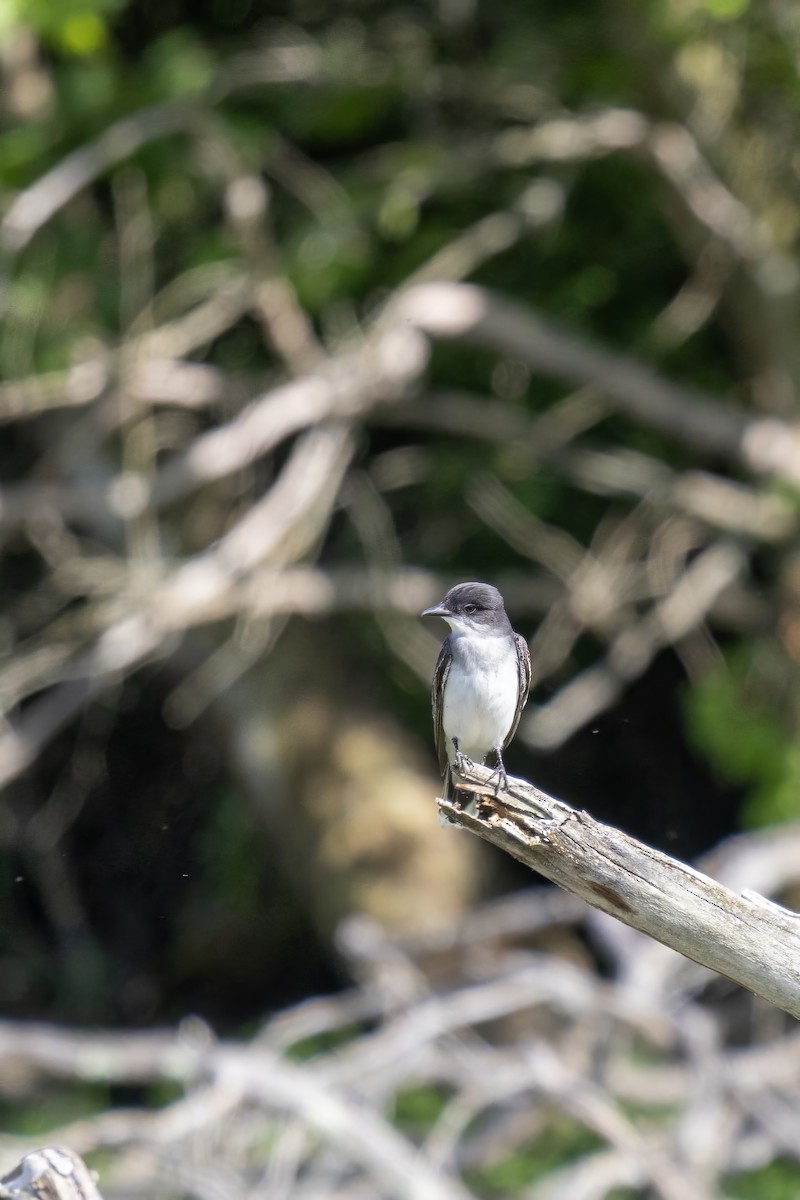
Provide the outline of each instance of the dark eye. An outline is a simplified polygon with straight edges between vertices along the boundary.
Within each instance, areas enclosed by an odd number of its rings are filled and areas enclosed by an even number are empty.
[[[464,606],[464,612],[471,615],[477,611],[477,607],[474,603],[469,603]]]

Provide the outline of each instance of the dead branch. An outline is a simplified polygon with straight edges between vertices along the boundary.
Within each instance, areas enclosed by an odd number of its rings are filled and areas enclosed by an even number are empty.
[[[0,1180],[0,1200],[102,1200],[91,1174],[81,1159],[70,1150],[63,1147],[48,1147],[25,1155],[16,1168]]]
[[[471,763],[458,772],[458,787],[483,795],[476,811],[439,799],[440,811],[448,820],[477,834],[599,909],[742,985],[795,1017],[800,1017],[800,916],[750,891],[737,895],[708,876],[550,796],[525,780],[509,777],[507,785],[495,794],[495,778],[488,768]]]
[[[181,1094],[159,1107],[113,1108],[47,1128],[38,1138],[83,1155],[104,1151],[104,1181],[108,1195],[184,1197],[194,1200],[261,1194],[266,1179],[271,1197],[407,1195],[466,1200],[464,1176],[547,1139],[553,1114],[561,1114],[592,1134],[599,1147],[537,1177],[530,1196],[594,1200],[626,1181],[664,1200],[712,1200],[729,1174],[797,1156],[799,1126],[794,1102],[800,1047],[798,1033],[778,1012],[744,998],[735,1027],[716,1019],[702,976],[678,983],[688,960],[555,888],[543,887],[486,905],[437,940],[398,940],[364,917],[350,918],[339,931],[338,947],[358,983],[346,993],[309,1000],[270,1019],[250,1042],[218,1040],[202,1021],[189,1017],[176,1029],[86,1031],[28,1022],[0,1022],[0,1093],[35,1103],[36,1097],[91,1081],[135,1085],[167,1080]],[[734,886],[789,885],[797,876],[799,826],[775,834],[733,838],[712,862],[714,871]],[[616,929],[626,945],[608,943],[610,975],[600,979],[589,961],[537,949],[539,932],[551,946],[555,927],[566,937],[590,915],[594,933]],[[431,1129],[407,1129],[392,1120],[397,1097],[423,1085],[445,1090],[449,1098]],[[0,1134],[0,1172],[38,1146],[27,1136]],[[301,1062],[291,1050],[334,1030],[340,1035]],[[653,952],[663,960],[645,978],[631,970]],[[742,1022],[753,1021],[749,1038],[742,1039]]]

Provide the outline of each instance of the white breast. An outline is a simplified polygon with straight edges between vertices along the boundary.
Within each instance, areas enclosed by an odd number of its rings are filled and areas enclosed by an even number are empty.
[[[517,703],[519,680],[516,649],[506,636],[501,639],[485,638],[478,640],[462,638],[453,647],[453,656],[444,691],[442,721],[451,760],[455,756],[451,738],[457,737],[460,751],[475,761],[482,761],[491,749],[503,743],[513,723]]]

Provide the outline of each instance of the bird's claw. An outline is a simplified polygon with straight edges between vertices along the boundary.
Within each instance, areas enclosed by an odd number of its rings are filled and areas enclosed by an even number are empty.
[[[501,790],[507,788],[507,775],[504,769],[498,768],[494,769],[488,782],[494,781],[494,791],[495,797],[499,796]]]
[[[495,797],[499,796],[500,791],[507,788],[507,775],[502,756],[499,751],[495,750],[498,761],[490,776],[490,780],[495,780],[494,789]]]
[[[456,772],[461,773],[467,765],[471,765],[471,760],[459,750],[457,738],[452,739],[455,754],[453,762],[453,766]]]

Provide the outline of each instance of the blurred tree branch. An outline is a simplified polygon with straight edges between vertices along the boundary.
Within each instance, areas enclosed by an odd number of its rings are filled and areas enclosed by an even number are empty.
[[[0,1087],[4,1096],[37,1098],[82,1085],[113,1084],[137,1088],[159,1082],[180,1093],[158,1104],[113,1108],[44,1127],[35,1136],[84,1156],[103,1150],[103,1192],[204,1198],[217,1188],[236,1195],[267,1181],[284,1195],[303,1196],[311,1186],[331,1194],[415,1195],[440,1200],[484,1193],[468,1183],[525,1148],[552,1147],[564,1120],[592,1136],[554,1166],[550,1156],[532,1182],[535,1195],[601,1196],[620,1185],[648,1188],[661,1200],[713,1200],[734,1175],[797,1156],[798,1113],[794,1102],[800,1043],[794,1023],[769,1023],[766,1006],[744,995],[736,1022],[716,1021],[709,999],[708,974],[649,938],[558,890],[540,886],[487,904],[446,928],[400,940],[363,917],[344,922],[337,935],[338,947],[357,983],[347,991],[297,1004],[266,1021],[250,1040],[217,1039],[203,1021],[188,1017],[179,1027],[138,1031],[84,1031],[34,1022],[0,1022]],[[789,826],[779,832],[734,839],[719,850],[712,868],[731,883],[754,877],[797,883],[800,828]],[[422,1090],[441,1098],[441,1109],[423,1128],[400,1117],[404,1097]],[[593,821],[544,798],[555,824],[597,845]],[[3,1172],[34,1148],[32,1138],[4,1133],[0,1139]],[[780,908],[734,898],[747,920],[782,920]],[[603,947],[608,969],[601,979],[581,947],[587,935]],[[681,865],[682,886],[691,895],[720,886]],[[518,797],[492,804],[497,822],[520,821]],[[659,864],[650,857],[636,888],[656,888]],[[559,930],[562,952],[542,952]],[[480,788],[488,773],[476,768],[469,783]],[[614,889],[614,876],[606,861],[601,882]],[[540,820],[539,833],[556,832]]]
[[[2,611],[0,618],[0,781],[31,792],[11,791],[0,831],[9,854],[26,850],[22,828],[42,811],[52,859],[78,852],[53,792],[51,773],[80,776],[79,754],[41,751],[76,718],[104,715],[123,740],[120,704],[152,684],[165,746],[204,712],[274,753],[254,784],[277,840],[303,805],[266,808],[271,797],[301,787],[280,734],[291,712],[301,749],[345,688],[311,704],[302,678],[289,691],[279,644],[292,615],[312,620],[347,651],[330,675],[359,674],[376,710],[395,708],[388,725],[419,730],[436,640],[413,619],[456,576],[491,576],[531,640],[540,692],[521,729],[527,745],[551,752],[625,699],[642,675],[677,657],[692,695],[718,677],[701,752],[719,738],[719,779],[747,789],[756,762],[781,817],[796,805],[800,586],[796,563],[799,466],[797,306],[800,293],[794,105],[796,31],[781,5],[722,16],[708,5],[656,6],[626,15],[610,38],[601,4],[590,52],[574,19],[522,5],[484,24],[477,5],[450,0],[423,12],[390,5],[376,22],[332,11],[310,25],[292,1],[285,21],[254,27],[241,4],[217,46],[200,14],[149,38],[97,11],[109,41],[80,62],[37,48],[37,21],[69,19],[58,5],[27,5],[28,36],[0,50],[0,168],[6,200],[0,225],[4,320],[0,332]],[[651,1177],[625,1155],[627,1131],[588,1168],[586,1188]],[[396,851],[412,824],[385,787],[370,830]],[[44,859],[38,875],[45,961],[65,910]],[[283,1144],[283,1182],[313,1137],[290,1119]],[[324,762],[320,777],[368,797],[371,778]],[[385,861],[354,836],[338,862]],[[75,914],[92,923],[79,872],[71,871]],[[425,762],[420,759],[413,801],[426,819]],[[768,710],[761,723],[747,720],[750,692]],[[399,736],[385,759],[401,770],[407,759]],[[0,892],[13,907],[16,873],[7,870]],[[88,814],[101,791],[76,781]],[[239,790],[234,735],[223,753]],[[459,1139],[446,1129],[434,1139],[442,1154]],[[305,619],[290,632],[317,646]],[[333,736],[313,743],[332,759]],[[452,1117],[469,1122],[471,1098]]]
[[[576,386],[590,386],[634,419],[703,451],[712,451],[738,462],[758,474],[775,475],[797,485],[800,480],[800,428],[774,418],[759,418],[695,391],[662,379],[626,355],[614,354],[593,345],[573,332],[567,333],[539,316],[470,284],[430,283],[401,294],[398,300],[398,319],[407,319],[433,338],[474,340],[496,351],[514,355],[535,369]]]

